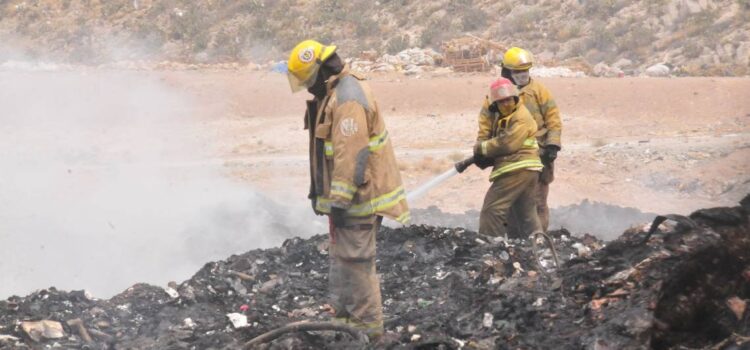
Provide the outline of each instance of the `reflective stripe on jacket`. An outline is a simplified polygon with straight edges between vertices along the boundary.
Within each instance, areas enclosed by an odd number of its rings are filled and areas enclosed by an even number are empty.
[[[554,99],[548,89],[542,84],[534,79],[531,79],[527,85],[520,89],[520,99],[532,116],[538,127],[537,138],[542,145],[555,145],[561,148],[561,135],[562,125],[559,110]]]
[[[383,120],[367,83],[350,72],[347,66],[342,73],[329,79],[327,97],[319,104],[315,125],[315,139],[321,142],[311,142],[312,147],[322,149],[311,152],[311,170],[313,174],[313,189],[312,198],[316,213],[321,214],[331,213],[331,206],[346,209],[348,215],[358,217],[373,215],[385,216],[406,224],[410,218],[406,197],[393,149]],[[323,157],[325,161],[320,161],[317,157]]]
[[[490,101],[486,98],[479,116],[479,128],[476,147],[476,152],[486,157],[494,159],[494,166],[490,176],[490,182],[503,174],[522,169],[539,170],[543,168],[539,155],[539,147],[535,135],[537,131],[537,125],[524,105],[519,103],[517,109],[508,116],[501,118],[500,113],[490,111]]]

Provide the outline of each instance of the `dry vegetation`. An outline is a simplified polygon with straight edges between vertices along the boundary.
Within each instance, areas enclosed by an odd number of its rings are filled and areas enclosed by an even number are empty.
[[[240,0],[236,1],[214,0],[193,1],[179,0],[43,0],[27,1],[13,0],[0,2],[0,39],[25,48],[25,56],[73,62],[98,63],[103,61],[144,59],[195,62],[233,62],[279,60],[300,39],[309,38],[338,43],[346,54],[352,55],[368,49],[392,53],[414,46],[438,48],[442,41],[468,33],[508,44],[526,46],[550,64],[581,57],[593,65],[600,62],[612,64],[622,59],[631,60],[630,69],[660,62],[670,63],[681,73],[689,75],[747,75],[750,56],[750,2],[746,0],[723,0],[711,2],[688,0],[665,0],[644,2],[631,0],[587,0],[502,2],[485,0],[382,0],[378,1],[360,0]]]

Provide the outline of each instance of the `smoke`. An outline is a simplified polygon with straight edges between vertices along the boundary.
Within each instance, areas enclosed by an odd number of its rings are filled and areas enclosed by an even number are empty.
[[[222,259],[234,253],[277,245],[290,236],[306,236],[326,230],[307,207],[288,207],[283,201],[274,202],[245,183],[236,182],[226,175],[221,161],[208,161],[213,155],[211,134],[193,114],[192,100],[151,75],[143,73],[88,70],[42,72],[26,70],[0,71],[0,164],[0,295],[25,294],[38,288],[87,289],[98,297],[108,297],[139,281],[161,285],[171,280],[180,281],[187,278],[210,259]]]

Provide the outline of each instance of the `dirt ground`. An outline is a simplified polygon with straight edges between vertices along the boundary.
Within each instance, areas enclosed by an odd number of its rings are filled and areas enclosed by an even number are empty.
[[[556,179],[549,198],[551,207],[573,204],[587,199],[659,213],[686,213],[702,207],[732,205],[750,191],[750,78],[539,78],[553,92],[563,117],[563,148],[557,160]],[[212,162],[222,161],[232,175],[283,201],[297,202],[305,201],[308,186],[307,135],[302,129],[305,93],[291,94],[284,75],[264,72],[160,72],[164,82],[194,96],[204,129],[216,136],[218,153]],[[410,77],[400,75],[377,75],[369,77],[381,111],[385,114],[407,189],[413,189],[451,166],[454,161],[470,155],[476,131],[476,116],[492,75],[488,74]],[[450,213],[481,208],[489,171],[472,168],[463,174],[453,178],[412,205],[417,208],[435,205]]]

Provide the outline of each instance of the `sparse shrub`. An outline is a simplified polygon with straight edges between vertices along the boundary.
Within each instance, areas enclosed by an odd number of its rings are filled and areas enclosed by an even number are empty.
[[[380,28],[378,22],[373,19],[369,17],[365,17],[360,20],[356,25],[356,35],[359,37],[363,37],[372,36],[380,34]]]
[[[390,54],[395,54],[408,48],[410,44],[410,39],[408,35],[401,36],[397,36],[390,39],[388,41],[386,44],[386,51]]]
[[[588,49],[596,49],[600,51],[606,51],[613,46],[614,41],[615,37],[612,32],[607,29],[606,25],[602,22],[593,22],[591,29],[591,33],[588,39],[587,44]]]
[[[694,14],[688,17],[684,22],[686,26],[687,30],[687,35],[690,36],[700,34],[711,34],[710,32],[706,32],[707,29],[711,27],[719,16],[719,12],[715,10],[705,10]]]
[[[428,24],[422,32],[420,38],[420,46],[423,47],[436,46],[441,42],[443,38],[444,28],[436,23],[431,23],[433,24]]]
[[[557,39],[561,41],[566,41],[570,39],[576,38],[580,36],[582,31],[582,25],[578,22],[573,22],[567,24],[557,32]]]
[[[746,22],[750,21],[750,0],[737,0],[737,2],[739,6],[739,11],[737,11],[736,16],[737,20],[738,20],[742,23],[746,23]]]
[[[154,49],[158,48],[162,46],[164,42],[164,33],[152,22],[145,21],[143,22],[138,22],[137,27],[133,34],[136,39],[145,46],[150,49]]]
[[[587,16],[591,16],[601,18],[609,18],[616,14],[617,12],[627,4],[627,1],[621,0],[582,0],[583,2],[584,11]]]
[[[632,30],[625,34],[617,43],[618,46],[621,51],[635,51],[641,49],[650,45],[654,40],[654,34],[651,29],[644,26],[635,26]]]
[[[635,27],[641,25],[636,22],[635,18],[631,17],[624,21],[617,21],[611,24],[610,28],[613,35],[618,38],[625,35],[631,31]]]
[[[101,5],[101,12],[104,17],[108,17],[113,15],[119,11],[129,3],[127,1],[117,0],[110,0],[108,1],[103,1]]]
[[[205,32],[199,32],[195,34],[192,38],[192,46],[191,44],[192,51],[196,53],[206,50],[210,39],[208,33],[204,31]]]
[[[703,50],[702,46],[693,39],[689,39],[684,45],[683,47],[683,51],[682,52],[685,57],[690,58],[690,59],[699,57],[701,55]]]
[[[341,21],[345,21],[349,16],[346,10],[346,2],[338,0],[322,0],[318,6],[320,10],[319,13],[321,17],[320,20],[321,23],[336,23]]]
[[[646,9],[648,14],[652,16],[659,17],[661,17],[665,12],[667,4],[668,6],[669,0],[651,0],[646,4],[648,4]]]
[[[540,9],[535,7],[519,11],[520,12],[506,18],[507,20],[503,23],[504,31],[510,34],[517,33],[529,32],[533,31],[535,25],[544,18],[544,12]]]
[[[579,40],[572,41],[568,44],[569,46],[569,50],[568,48],[567,54],[564,58],[583,56],[585,54],[586,50],[586,46],[583,39],[579,39]]]
[[[235,33],[224,30],[220,30],[216,35],[214,39],[214,50],[217,55],[225,57],[234,58],[239,58],[241,51],[241,44],[238,35]]]
[[[479,8],[473,7],[469,7],[463,14],[461,19],[462,27],[464,31],[472,31],[483,28],[487,22],[487,15],[484,11]]]

